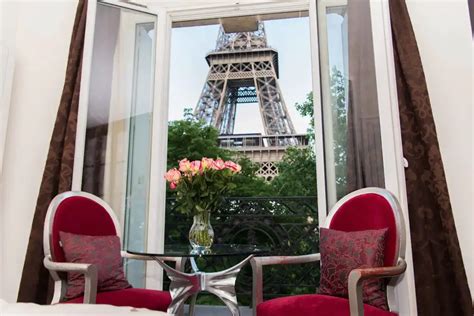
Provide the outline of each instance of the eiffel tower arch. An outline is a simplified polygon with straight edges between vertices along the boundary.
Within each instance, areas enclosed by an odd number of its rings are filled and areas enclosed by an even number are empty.
[[[270,180],[278,173],[275,163],[281,159],[287,147],[307,144],[307,140],[297,136],[278,82],[279,75],[278,58],[278,52],[267,44],[267,39],[263,22],[255,20],[249,22],[254,24],[252,30],[248,31],[227,30],[225,22],[221,25],[215,49],[206,55],[206,60],[209,66],[209,71],[201,95],[194,112],[195,117],[217,128],[220,134],[220,146],[241,151],[253,161],[259,163],[261,167],[257,174]],[[258,103],[264,130],[264,135],[256,134],[234,135],[237,104]]]
[[[195,116],[214,126],[224,135],[234,135],[236,108],[237,104],[258,102],[264,129],[265,135],[275,135],[296,134],[278,83],[278,52],[268,46],[263,22],[258,22],[258,29],[253,32],[226,33],[223,26],[220,30],[215,50],[207,55],[206,59],[210,67],[200,99],[195,110]]]

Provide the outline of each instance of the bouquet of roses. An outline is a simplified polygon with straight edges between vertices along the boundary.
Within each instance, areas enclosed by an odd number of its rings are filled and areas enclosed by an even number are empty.
[[[225,195],[236,186],[232,182],[233,176],[241,171],[241,166],[233,161],[224,161],[221,159],[203,158],[200,160],[190,161],[185,158],[179,161],[179,167],[171,169],[166,173],[165,178],[169,183],[170,189],[175,190],[177,194],[176,199],[178,205],[176,209],[184,214],[195,215],[202,213],[214,211],[219,205]]]

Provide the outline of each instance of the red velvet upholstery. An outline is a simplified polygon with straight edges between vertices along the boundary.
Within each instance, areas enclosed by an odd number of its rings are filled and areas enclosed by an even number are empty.
[[[288,316],[293,315],[310,316],[314,315],[321,316],[350,316],[350,311],[349,302],[347,299],[331,296],[315,294],[311,294],[307,295],[297,295],[269,300],[262,303],[257,306],[257,316]],[[372,306],[364,304],[364,316],[396,316],[397,314],[381,310]]]
[[[61,231],[75,234],[96,236],[117,235],[115,227],[112,219],[105,209],[100,205],[94,201],[85,197],[78,196],[74,196],[64,199],[57,208],[53,221],[52,230],[52,243],[51,248],[54,261],[61,262],[65,261],[64,253],[60,245],[59,231]]]
[[[397,246],[397,229],[395,216],[390,204],[385,198],[377,194],[371,193],[367,193],[352,198],[341,205],[331,220],[329,228],[347,232],[354,231],[371,230],[388,228],[388,231],[385,245],[384,262],[384,266],[392,266],[396,264]]]
[[[97,293],[96,304],[107,304],[117,306],[129,306],[139,308],[147,308],[151,310],[166,311],[171,301],[171,297],[169,292],[153,290],[132,288],[114,291],[103,292]],[[63,303],[83,303],[83,297],[79,297]]]

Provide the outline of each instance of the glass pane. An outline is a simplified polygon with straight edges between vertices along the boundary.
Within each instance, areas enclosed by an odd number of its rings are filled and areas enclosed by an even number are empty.
[[[339,199],[348,193],[360,188],[372,186],[384,187],[383,162],[378,107],[372,37],[370,9],[368,0],[352,1],[347,5],[343,5],[339,2],[320,0],[319,5],[319,19],[320,26],[323,117],[326,169],[326,179],[328,195],[328,206],[331,207]]]
[[[245,244],[240,245],[238,244],[214,244],[208,251],[199,253],[193,252],[193,249],[190,244],[183,243],[185,244],[170,244],[165,246],[162,252],[157,253],[141,252],[129,250],[130,253],[140,255],[144,255],[162,257],[225,257],[236,256],[240,257],[252,255],[257,255],[270,254],[270,249],[267,247],[260,247],[255,245]]]
[[[123,230],[123,247],[146,250],[150,162],[155,50],[155,16],[110,6],[98,4],[97,11],[91,75],[83,176],[83,190],[94,194],[104,199],[113,209],[118,217]],[[143,287],[145,278],[145,265],[138,261],[129,261],[126,265],[127,278],[134,286]]]

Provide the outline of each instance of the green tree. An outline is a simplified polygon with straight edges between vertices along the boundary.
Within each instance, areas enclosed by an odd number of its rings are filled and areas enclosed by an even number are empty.
[[[298,111],[303,117],[307,117],[310,118],[309,125],[307,129],[307,134],[311,144],[314,140],[314,109],[313,96],[313,92],[311,92],[306,95],[306,99],[301,103],[296,103],[295,106]]]
[[[183,120],[178,120],[169,122],[168,127],[168,142],[167,165],[168,169],[172,168],[177,166],[179,160],[186,158],[189,160],[199,160],[203,157],[215,158],[219,157],[226,160],[231,158],[231,153],[227,150],[223,149],[218,146],[218,131],[214,127],[206,125],[203,121],[198,121],[188,117]]]
[[[238,162],[242,167],[241,173],[235,176],[233,181],[237,186],[231,191],[231,195],[237,197],[266,196],[271,196],[275,194],[274,190],[274,186],[267,182],[263,178],[255,176],[259,168],[259,165],[251,161],[248,157],[235,153],[235,157]]]
[[[277,195],[288,196],[316,196],[316,162],[314,153],[311,146],[308,147],[302,148],[291,147],[287,149],[285,154],[282,159],[277,165],[280,174],[271,182]]]

